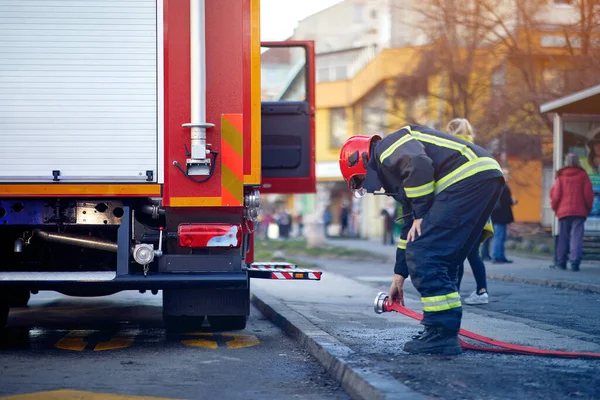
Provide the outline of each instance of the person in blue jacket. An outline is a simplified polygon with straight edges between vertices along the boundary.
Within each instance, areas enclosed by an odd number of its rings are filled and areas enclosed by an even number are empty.
[[[357,197],[382,190],[403,204],[406,229],[401,233],[392,282],[389,293],[390,301],[403,304],[403,284],[409,273],[413,284],[420,293],[423,307],[423,332],[404,345],[404,350],[411,353],[442,354],[460,354],[461,349],[458,337],[462,315],[462,306],[456,286],[458,266],[476,244],[503,188],[504,180],[500,166],[490,154],[480,147],[451,135],[419,125],[409,125],[383,138],[379,136],[355,136],[348,139],[340,151],[340,169],[350,189]]]

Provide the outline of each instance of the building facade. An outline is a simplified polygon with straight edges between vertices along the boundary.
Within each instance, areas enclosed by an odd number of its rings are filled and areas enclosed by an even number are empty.
[[[535,85],[551,86],[564,79],[563,72],[573,66],[573,48],[582,47],[575,34],[565,38],[564,27],[577,25],[580,12],[577,0],[535,0],[497,1],[496,14],[501,16],[506,35],[515,43],[512,47],[505,44],[508,40],[500,40],[497,33],[485,33],[476,50],[469,50],[469,34],[458,27],[452,32],[459,39],[455,49],[444,58],[446,48],[438,42],[432,42],[430,29],[446,29],[449,24],[436,26],[428,14],[432,11],[420,9],[429,5],[427,0],[417,4],[408,0],[346,0],[300,21],[292,39],[316,40],[317,97],[316,102],[316,147],[318,190],[317,196],[297,196],[293,207],[312,214],[319,220],[328,207],[334,217],[330,234],[339,233],[341,206],[351,207],[350,234],[372,238],[381,237],[384,224],[379,212],[387,206],[384,196],[367,196],[359,201],[352,198],[342,179],[338,163],[340,148],[348,137],[358,134],[387,134],[409,123],[418,123],[440,129],[453,117],[468,117],[479,131],[478,142],[493,152],[510,171],[512,192],[520,200],[514,211],[518,222],[549,223],[551,216],[547,195],[553,172],[543,157],[552,153],[545,138],[550,138],[550,131],[537,114],[527,114],[529,97],[513,108],[505,107],[508,99],[517,99],[523,89],[523,54],[515,51],[521,44],[529,49],[526,61],[533,64],[528,72]],[[437,12],[452,17],[454,11],[473,3],[447,0]],[[477,103],[464,107],[453,107],[463,99],[449,95],[460,90],[468,92],[470,101]],[[534,22],[524,27],[521,22],[525,6],[534,9]],[[457,71],[449,71],[442,63],[452,61],[454,57],[462,62]],[[470,61],[467,72],[460,71],[466,61]],[[466,84],[455,77],[463,72]]]

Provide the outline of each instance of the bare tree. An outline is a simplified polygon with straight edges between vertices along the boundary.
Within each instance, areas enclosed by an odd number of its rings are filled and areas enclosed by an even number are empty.
[[[600,81],[600,0],[571,0],[571,8],[554,15],[547,0],[421,0],[413,5],[409,20],[400,22],[420,31],[425,43],[421,48],[420,61],[411,74],[394,78],[393,100],[384,106],[386,113],[403,117],[409,122],[428,122],[412,120],[415,101],[426,96],[429,100],[430,121],[440,128],[451,118],[460,116],[471,119],[479,129],[481,139],[487,141],[509,133],[548,134],[550,125],[548,117],[539,114],[539,106],[546,101],[587,87]]]

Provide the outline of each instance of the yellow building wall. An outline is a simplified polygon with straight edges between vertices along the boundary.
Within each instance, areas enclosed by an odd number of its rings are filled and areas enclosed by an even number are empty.
[[[525,161],[511,158],[507,159],[509,174],[508,184],[513,197],[517,199],[518,203],[513,208],[513,212],[516,222],[521,222],[538,223],[541,221],[542,209],[542,160]]]
[[[351,79],[342,81],[318,83],[316,89],[316,104],[317,108],[333,108],[353,105],[385,79],[401,75],[410,75],[415,69],[418,66],[422,49],[417,47],[405,47],[407,48],[389,49],[382,50],[367,66]]]
[[[315,114],[315,125],[316,147],[315,149],[317,162],[332,161],[338,160],[339,156],[339,150],[330,148],[330,113],[328,108],[317,108]]]

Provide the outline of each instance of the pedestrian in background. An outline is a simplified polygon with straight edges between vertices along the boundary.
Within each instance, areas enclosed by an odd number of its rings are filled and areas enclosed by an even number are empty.
[[[592,208],[594,200],[594,194],[590,178],[586,171],[582,168],[578,158],[575,154],[569,153],[566,158],[565,167],[558,171],[553,185],[550,192],[551,204],[553,210],[559,220],[559,234],[556,255],[556,267],[565,270],[568,256],[569,255],[572,271],[579,271],[582,254],[584,230],[584,224]]]
[[[332,214],[329,206],[327,206],[324,211],[323,215],[324,233],[326,238],[330,237],[329,236],[329,226],[331,225],[332,221]]]
[[[340,214],[340,222],[341,226],[340,233],[340,237],[344,237],[347,236],[348,232],[349,218],[349,211],[348,207],[346,203],[343,203],[341,207]]]
[[[472,292],[468,297],[463,300],[464,304],[474,305],[487,304],[489,301],[489,296],[487,288],[486,273],[485,265],[482,260],[479,253],[479,243],[483,240],[490,238],[493,234],[493,230],[489,221],[484,228],[481,238],[468,254],[467,259],[471,267],[476,283],[476,291]],[[447,131],[451,134],[470,143],[474,143],[475,136],[471,124],[465,119],[458,118],[449,122],[447,126]],[[464,261],[459,266],[458,270],[457,285],[457,291],[460,291],[460,286],[464,272]]]
[[[261,224],[264,230],[263,232],[264,236],[264,240],[269,240],[269,229],[271,225],[274,221],[274,219],[270,211],[267,211],[264,216],[262,220]]]
[[[505,244],[507,237],[507,233],[508,225],[514,222],[512,207],[517,204],[517,200],[513,198],[509,187],[507,183],[505,183],[503,191],[497,204],[491,216],[493,224],[494,234],[492,246],[493,250],[492,259],[492,263],[497,264],[501,264],[512,263],[512,260],[507,260],[505,253]],[[509,177],[508,169],[503,169],[504,180],[507,182]]]
[[[386,208],[382,209],[380,214],[382,218],[383,222],[383,237],[382,237],[384,245],[394,245],[394,236],[393,232],[395,223],[396,216],[396,212],[395,201],[391,200]]]
[[[303,237],[303,227],[304,229],[303,214],[300,212],[299,212],[296,217],[296,223],[298,227],[298,237]]]

